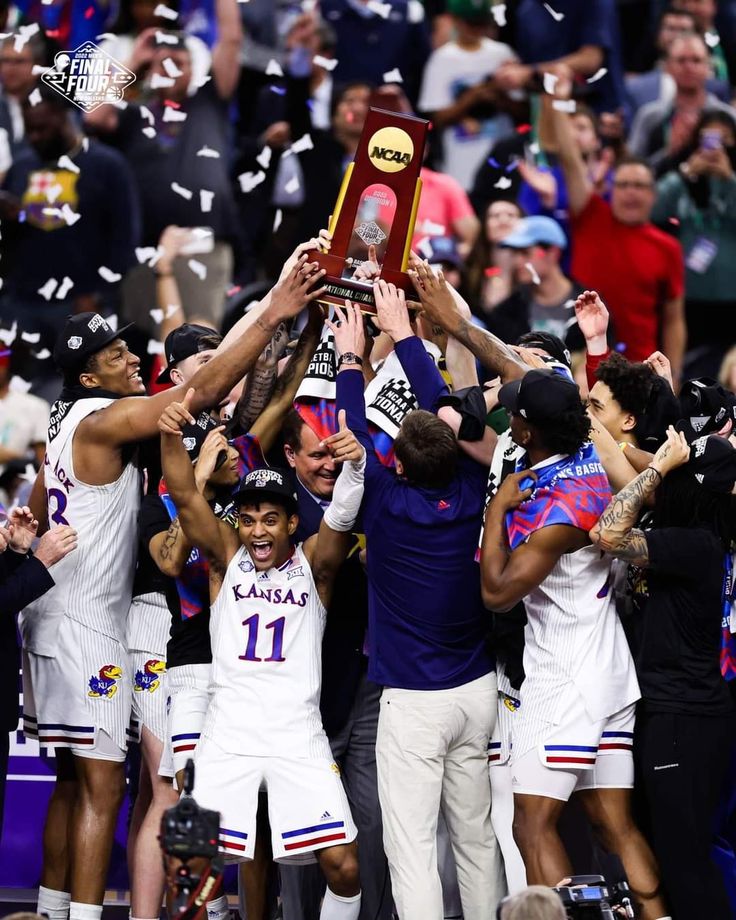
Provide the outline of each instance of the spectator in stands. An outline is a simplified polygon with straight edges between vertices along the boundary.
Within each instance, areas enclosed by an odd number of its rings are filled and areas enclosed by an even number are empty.
[[[143,207],[143,245],[155,247],[163,229],[170,224],[189,227],[206,225],[214,230],[214,249],[198,253],[197,260],[206,270],[196,275],[187,259],[176,259],[174,269],[185,312],[207,313],[216,323],[221,319],[225,292],[230,283],[233,267],[233,244],[239,235],[228,166],[229,137],[228,104],[238,80],[241,29],[236,0],[217,0],[218,40],[212,51],[212,78],[191,95],[192,60],[183,33],[157,33],[145,108],[135,103],[123,110],[103,105],[87,116],[87,124],[103,133],[124,155],[132,168]],[[152,328],[148,312],[155,299],[153,270],[147,264],[137,266],[126,276],[123,286],[123,313],[144,329]],[[198,155],[204,146],[217,151],[218,157]],[[179,75],[172,78],[168,73],[178,71]]]
[[[470,0],[450,0],[447,11],[452,14],[455,37],[435,50],[430,57],[425,68],[418,105],[419,110],[427,114],[440,134],[442,171],[449,174],[466,189],[470,188],[476,172],[487,156],[493,142],[513,130],[513,123],[507,111],[514,105],[505,92],[496,87],[493,76],[503,62],[518,60],[514,52],[508,45],[486,37],[491,20],[490,7]]]
[[[734,59],[733,36],[726,32],[720,35],[716,23],[716,18],[718,11],[718,0],[680,0],[682,7],[694,17],[698,30],[704,37],[709,50],[712,68],[715,78],[726,83],[733,82],[736,72]],[[729,6],[725,2],[722,6]]]
[[[34,67],[45,64],[45,43],[39,34],[33,36],[17,50],[14,37],[9,36],[0,43],[0,128],[6,132],[11,162],[21,153],[28,150],[25,134],[22,103],[35,86],[37,78],[33,71]],[[6,173],[10,163],[0,162],[0,173]]]
[[[685,307],[688,332],[688,351],[685,376],[715,376],[730,341],[722,332],[733,324],[733,292],[736,285],[736,187],[736,120],[724,111],[704,111],[698,122],[693,142],[682,152],[683,162],[662,177],[657,186],[657,199],[652,214],[653,221],[679,238],[685,257]]]
[[[618,339],[630,361],[644,360],[660,348],[671,360],[673,377],[679,381],[686,339],[683,302],[684,268],[680,245],[649,222],[655,199],[654,179],[648,166],[642,161],[624,160],[616,168],[610,206],[595,194],[579,150],[574,141],[567,115],[551,106],[552,100],[548,95],[543,103],[550,107],[560,158],[567,184],[572,219],[574,248],[572,275],[582,284],[599,292],[611,311]],[[559,80],[555,90],[563,95],[571,89]]]
[[[468,255],[480,231],[480,224],[466,193],[460,184],[450,175],[432,170],[425,166],[421,169],[422,191],[418,209],[412,248],[416,249],[420,245],[422,240],[448,236],[454,238],[463,257]]]
[[[72,116],[72,104],[54,90],[41,83],[37,90],[41,100],[26,98],[23,109],[26,136],[31,149],[16,160],[4,181],[2,200],[4,285],[0,299],[0,317],[8,326],[14,322],[26,333],[40,336],[35,351],[51,350],[69,313],[113,307],[115,284],[99,275],[101,266],[119,275],[130,267],[140,231],[138,200],[129,168],[121,156],[101,143],[85,140]],[[26,369],[26,376],[37,375],[33,388],[53,402],[56,379],[51,360],[41,360]]]
[[[43,463],[50,406],[44,400],[18,389],[11,389],[11,364],[13,357],[10,348],[3,348],[0,352],[0,473],[4,470],[6,464],[14,459],[26,462],[34,462],[37,468]]]
[[[510,295],[513,286],[512,269],[512,252],[501,247],[502,240],[512,232],[521,218],[521,211],[519,205],[512,201],[501,200],[492,202],[488,207],[485,216],[484,225],[466,261],[464,292],[474,314],[482,320],[503,300]]]
[[[574,303],[582,288],[564,274],[559,263],[567,245],[567,239],[561,227],[551,217],[535,216],[521,219],[513,232],[501,240],[501,246],[512,250],[517,287],[505,300],[501,301],[489,315],[486,321],[487,328],[505,342],[515,342],[527,332],[538,331],[550,333],[562,339],[571,351],[581,351],[584,347],[584,340],[575,320]]]
[[[667,56],[667,69],[675,83],[675,94],[673,99],[652,102],[642,107],[633,122],[628,144],[632,154],[645,158],[658,172],[663,160],[678,153],[692,141],[699,116],[704,108],[724,110],[736,119],[736,111],[722,102],[706,88],[710,70],[708,48],[703,38],[695,34],[688,34],[671,41]]]
[[[725,356],[724,356],[718,376],[719,383],[728,389],[732,392],[736,392],[736,346],[732,346]]]

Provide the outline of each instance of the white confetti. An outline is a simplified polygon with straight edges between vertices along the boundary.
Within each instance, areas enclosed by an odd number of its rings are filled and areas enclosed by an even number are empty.
[[[35,22],[27,25],[21,25],[14,37],[14,49],[16,53],[20,53],[25,45],[33,35],[37,34],[40,30],[39,24]]]
[[[177,304],[168,304],[166,312],[166,318],[170,318],[172,315],[180,310],[180,306]]]
[[[157,248],[148,246],[150,247],[137,247],[135,250],[135,254],[137,259],[140,264],[152,264],[151,260],[159,256]]]
[[[98,273],[103,279],[109,283],[114,283],[120,280],[122,276],[120,273],[117,273],[105,266],[100,266],[98,269]]]
[[[153,14],[155,17],[167,19],[174,21],[178,18],[178,13],[164,4],[158,4],[154,10]]]
[[[0,339],[8,348],[15,341],[17,334],[17,322],[14,321],[10,329],[0,328]]]
[[[525,268],[527,269],[531,276],[533,284],[538,285],[540,284],[540,279],[533,265],[529,262],[525,263]]]
[[[391,3],[381,3],[380,0],[368,0],[366,7],[373,12],[380,16],[384,19],[388,19],[391,12]]]
[[[446,236],[446,227],[426,217],[417,228],[417,233],[421,233],[427,236]]]
[[[602,67],[591,76],[586,82],[589,84],[593,83],[599,80],[606,75],[608,71],[607,68]]]
[[[154,322],[159,326],[163,320],[164,316],[163,310],[156,308],[152,308],[149,312]]]
[[[300,186],[299,180],[297,176],[293,176],[284,186],[284,191],[289,195],[295,194],[299,190]]]
[[[98,42],[104,41],[108,41],[117,40],[119,36],[114,33],[101,33],[97,35],[95,40]]]
[[[147,349],[147,353],[153,355],[158,355],[164,353],[164,344],[157,340],[153,339],[149,339]]]
[[[261,170],[256,173],[248,172],[238,175],[238,179],[242,193],[249,193],[262,182],[265,180],[266,176],[265,172]]]
[[[31,332],[21,332],[21,339],[26,342],[33,344],[37,344],[40,340],[40,332],[33,333]]]
[[[46,360],[51,357],[51,353],[48,349],[44,348],[37,352],[33,352],[34,357],[39,360]]]
[[[529,153],[533,156],[537,156],[540,152],[540,147],[539,143],[535,141],[528,145],[528,149]]]
[[[550,95],[554,94],[555,87],[559,79],[556,74],[545,72],[543,75],[543,83],[544,91]]]
[[[421,240],[417,246],[417,251],[424,256],[429,259],[433,254],[431,243],[428,237],[426,237]]]
[[[66,155],[62,155],[57,161],[57,165],[59,169],[65,169],[79,175],[80,170],[78,166]]]
[[[142,133],[150,139],[154,139],[157,133],[154,127],[151,126],[147,126],[142,129]]]
[[[70,291],[74,287],[74,282],[67,276],[65,276],[56,293],[56,299],[61,300],[65,299]]]
[[[305,151],[314,149],[314,145],[310,134],[306,133],[294,142],[289,149],[296,155]]]
[[[81,214],[72,210],[69,204],[65,202],[62,207],[61,212],[61,216],[68,226],[72,226],[81,218]]]
[[[216,158],[220,158],[220,153],[216,150],[205,145],[197,151],[196,155],[200,157]]]
[[[315,55],[312,63],[328,71],[332,71],[338,65],[338,60],[333,58],[327,58],[321,55]]]
[[[151,77],[150,84],[152,89],[169,88],[175,85],[175,80],[158,73],[153,73]]]
[[[171,58],[165,58],[162,63],[167,75],[171,78],[176,78],[182,76],[182,72]]]
[[[705,32],[704,39],[706,44],[710,49],[717,47],[720,42],[720,38],[718,34],[714,32]]]
[[[155,122],[155,118],[153,114],[149,108],[142,104],[139,108],[140,115],[145,118],[152,126]]]
[[[36,106],[42,101],[40,91],[35,87],[28,97],[28,100],[31,106]]]
[[[273,233],[276,233],[280,226],[283,218],[283,214],[281,209],[277,209],[272,230]]]
[[[282,77],[284,76],[282,68],[278,62],[274,59],[270,59],[267,65],[265,72],[267,76],[275,76]]]
[[[564,13],[559,12],[555,10],[547,3],[543,3],[544,8],[548,11],[555,21],[559,22],[564,19]]]
[[[88,152],[89,148],[89,138],[85,136],[82,141],[82,149],[85,153]]]
[[[57,183],[50,187],[46,191],[46,197],[49,202],[53,204],[59,196],[62,193],[63,189],[61,185]]]
[[[187,200],[191,200],[193,193],[192,191],[182,186],[175,182],[172,182],[170,186],[174,192]]]
[[[397,68],[393,68],[393,69],[383,74],[382,80],[386,83],[403,83],[403,79],[400,70]]]
[[[576,111],[576,102],[572,99],[564,100],[560,99],[556,99],[552,101],[552,106],[555,110],[571,114]]]
[[[193,259],[188,259],[187,264],[191,271],[199,277],[203,282],[207,275],[207,267],[200,261]]]
[[[256,158],[256,160],[258,163],[264,170],[268,168],[271,160],[272,154],[272,149],[266,145]]]
[[[502,190],[509,189],[512,185],[512,180],[505,176],[501,176],[494,185],[494,189],[495,188]]]
[[[212,77],[209,73],[201,77],[197,82],[192,85],[196,88],[200,88],[210,81]]]
[[[492,8],[491,12],[497,26],[501,28],[506,27],[506,4],[502,3],[495,3]]]
[[[203,213],[211,213],[214,196],[215,195],[214,191],[204,189],[200,189],[200,208]]]
[[[10,390],[14,392],[27,393],[30,391],[32,384],[21,377],[17,375],[13,375],[10,381],[9,386]]]
[[[121,111],[127,110],[128,105],[127,101],[121,99],[117,99],[110,102],[114,107]]]
[[[32,74],[35,76],[41,76],[52,71],[54,68],[47,67],[40,65],[33,65],[32,70]]]
[[[62,219],[62,213],[60,209],[51,207],[42,208],[42,214],[47,217],[50,217]]]
[[[170,34],[159,30],[157,30],[155,34],[155,40],[156,44],[178,44],[179,38],[175,35]]]
[[[48,301],[50,300],[57,287],[58,283],[55,278],[50,278],[37,292]]]
[[[118,322],[118,317],[116,314],[112,314],[106,317],[108,324],[113,330],[113,331],[117,331],[119,323]]]
[[[163,118],[163,122],[181,122],[185,121],[188,113],[180,111],[175,108],[167,105],[164,109]]]

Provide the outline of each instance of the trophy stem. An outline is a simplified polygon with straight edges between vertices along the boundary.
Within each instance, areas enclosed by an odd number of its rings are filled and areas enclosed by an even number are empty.
[[[423,183],[421,178],[417,178],[416,183],[414,197],[411,210],[404,251],[401,266],[401,271],[405,272],[408,266],[414,232]]]

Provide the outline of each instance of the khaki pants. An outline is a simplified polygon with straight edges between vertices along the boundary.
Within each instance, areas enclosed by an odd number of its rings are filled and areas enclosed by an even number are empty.
[[[382,695],[377,740],[378,789],[384,823],[384,845],[390,868],[394,898],[400,920],[443,920],[443,904],[441,884],[437,866],[437,834],[438,814],[441,809],[449,831],[456,866],[464,920],[492,920],[504,889],[502,860],[490,819],[491,799],[486,750],[496,717],[497,683],[495,672],[450,690],[420,691],[385,688]]]

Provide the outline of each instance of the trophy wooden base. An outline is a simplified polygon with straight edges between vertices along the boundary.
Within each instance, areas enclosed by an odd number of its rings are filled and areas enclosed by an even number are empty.
[[[345,259],[315,250],[308,253],[308,261],[318,262],[328,273],[318,282],[327,289],[318,299],[319,303],[344,307],[346,298],[358,305],[363,313],[370,315],[376,315],[375,299],[373,292],[373,283],[339,277],[337,273],[345,266]],[[404,291],[409,309],[419,309],[420,305],[413,285],[404,272],[383,268],[379,277]]]

